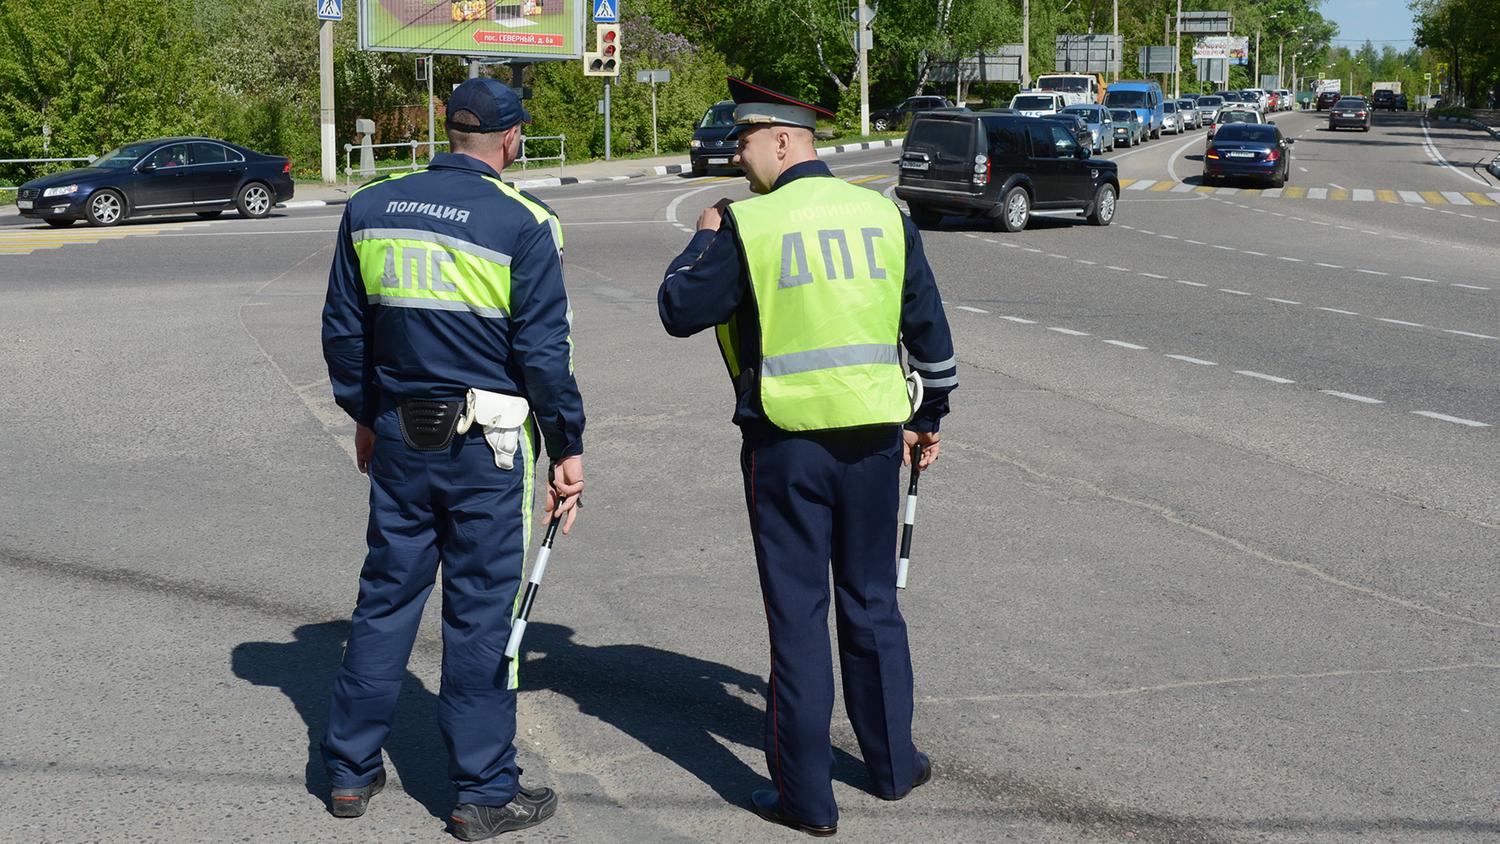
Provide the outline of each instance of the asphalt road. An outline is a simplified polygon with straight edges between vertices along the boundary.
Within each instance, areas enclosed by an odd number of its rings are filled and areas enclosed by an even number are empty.
[[[1500,209],[1477,162],[1500,149],[1477,133],[1381,114],[1372,133],[1328,133],[1314,114],[1275,118],[1296,140],[1291,191],[1198,190],[1202,132],[1113,153],[1129,186],[1108,229],[1058,215],[1012,235],[953,218],[923,236],[954,326],[961,378],[940,462],[926,479],[910,589],[902,595],[917,664],[918,743],[937,763],[935,782],[898,805],[869,796],[848,725],[835,723],[842,838],[858,841],[1488,841],[1500,834],[1499,688],[1499,489]],[[451,801],[434,711],[440,648],[434,606],[419,640],[389,753],[392,786],[358,822],[329,818],[316,753],[363,548],[366,481],[352,469],[352,427],[331,403],[316,334],[337,209],[290,210],[265,221],[159,220],[112,230],[41,231],[0,220],[0,371],[8,398],[0,407],[0,582],[11,596],[0,619],[0,841],[438,841]],[[722,196],[747,196],[742,179],[663,178],[538,190],[565,220],[579,374],[588,407],[589,505],[573,536],[560,539],[526,642],[519,744],[528,779],[560,789],[562,809],[527,841],[798,841],[747,811],[748,792],[765,783],[759,743],[767,643],[742,499],[728,385],[710,336],[673,341],[658,326],[654,291],[700,210]],[[895,183],[890,149],[830,158],[837,174],[883,192]]]

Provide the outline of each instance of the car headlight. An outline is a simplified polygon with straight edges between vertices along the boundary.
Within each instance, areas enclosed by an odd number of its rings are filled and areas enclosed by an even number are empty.
[[[76,193],[80,187],[76,184],[70,184],[70,185],[46,188],[43,192],[43,198],[50,197],[70,195]]]
[[[690,140],[690,148],[696,149],[702,147],[702,141],[696,138]]]

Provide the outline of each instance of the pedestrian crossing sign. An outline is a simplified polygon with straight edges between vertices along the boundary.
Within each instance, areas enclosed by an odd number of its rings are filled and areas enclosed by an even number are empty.
[[[342,6],[343,0],[315,0],[317,15],[320,20],[325,20],[338,21],[342,19]]]
[[[594,0],[593,21],[597,23],[618,23],[618,15],[617,0]]]

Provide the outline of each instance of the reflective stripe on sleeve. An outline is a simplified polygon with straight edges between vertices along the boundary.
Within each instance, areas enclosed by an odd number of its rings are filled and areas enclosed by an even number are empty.
[[[940,372],[952,368],[956,366],[956,357],[951,357],[945,360],[933,363],[918,360],[914,358],[908,358],[908,365],[913,369],[929,372]]]
[[[929,388],[934,388],[953,387],[958,385],[958,376],[954,376],[934,379],[918,375],[924,387]]]

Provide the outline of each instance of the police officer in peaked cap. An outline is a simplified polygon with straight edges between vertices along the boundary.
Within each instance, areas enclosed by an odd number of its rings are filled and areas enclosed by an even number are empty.
[[[828,622],[830,560],[844,698],[877,797],[896,801],[930,779],[933,765],[912,743],[913,678],[906,626],[897,604],[896,575],[901,468],[919,443],[923,467],[939,456],[939,426],[957,382],[953,346],[939,293],[915,226],[888,198],[834,177],[813,147],[816,119],[831,112],[732,77],[738,147],[737,160],[757,197],[731,202],[726,199],[703,211],[687,249],[670,263],[659,292],[659,312],[667,332],[683,338],[712,327],[737,395],[734,421],[742,430],[741,469],[771,642],[764,753],[775,789],[752,794],[754,809],[764,818],[820,837],[837,833],[838,813],[831,784],[830,724],[834,694]],[[924,397],[916,407],[901,360],[902,347]]]
[[[551,465],[544,509],[562,516],[569,531],[583,485],[582,455],[583,407],[573,372],[570,307],[562,279],[562,228],[550,208],[501,180],[500,172],[519,155],[521,124],[531,119],[513,91],[492,78],[468,79],[453,92],[445,118],[452,152],[435,155],[428,168],[375,181],[352,194],[339,229],[323,317],[323,345],[336,401],[357,422],[356,461],[370,479],[368,546],[349,638],[334,684],[330,717],[322,748],[332,787],[329,810],[337,817],[359,817],[387,781],[381,755],[425,602],[441,572],[443,656],[438,716],[458,803],[451,815],[451,832],[462,840],[477,840],[535,825],[554,814],[558,798],[549,788],[522,788],[515,746],[517,665],[504,657],[531,533],[536,458],[544,446]]]

